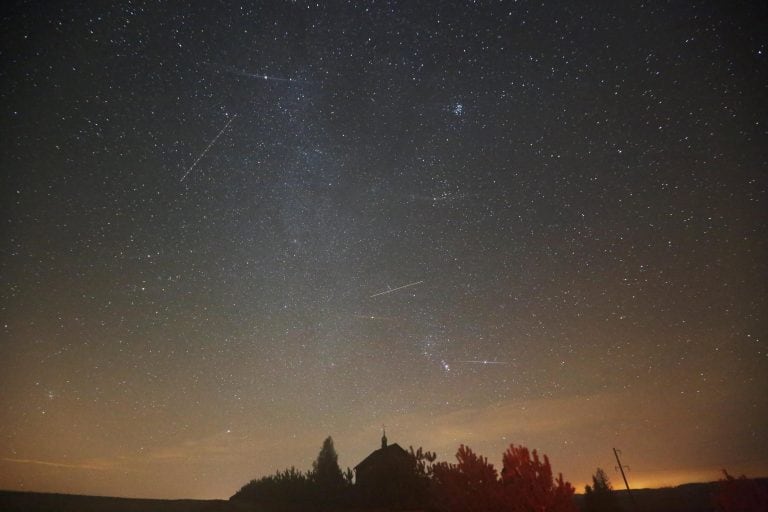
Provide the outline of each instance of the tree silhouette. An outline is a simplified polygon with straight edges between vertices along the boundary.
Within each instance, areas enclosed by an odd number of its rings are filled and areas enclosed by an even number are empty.
[[[343,488],[345,487],[345,482],[343,474],[338,463],[338,456],[334,446],[333,439],[329,436],[324,441],[318,456],[313,465],[312,475],[319,491],[329,502],[337,501]]]
[[[469,447],[461,445],[456,455],[457,463],[453,464],[443,462],[433,465],[434,503],[437,508],[448,512],[458,511],[477,512],[502,511],[497,472],[485,457],[476,455]]]
[[[279,471],[272,475],[253,480],[244,486],[234,495],[230,499],[237,501],[246,501],[266,506],[273,510],[283,510],[287,511],[312,509],[316,499],[316,485],[313,481],[311,472],[304,473],[291,466],[290,469]]]
[[[411,480],[411,486],[413,490],[413,494],[419,504],[423,504],[427,498],[429,483],[433,473],[434,463],[437,457],[435,452],[424,451],[420,446],[415,452],[413,446],[409,446],[409,453],[411,466],[410,470]]]
[[[433,466],[433,499],[436,509],[447,512],[527,512],[531,511],[552,512],[577,512],[573,502],[574,488],[560,476],[555,480],[547,457],[540,459],[536,451],[531,452],[525,447],[511,445],[503,455],[503,468],[500,476],[486,458],[476,454],[462,444],[456,454],[457,464],[440,463]]]
[[[343,473],[343,477],[345,485],[349,486],[353,485],[354,481],[354,473],[352,469],[348,467],[347,467],[346,471]]]
[[[720,512],[755,512],[768,510],[768,484],[764,481],[758,481],[750,479],[743,475],[738,478],[734,477],[724,470],[724,479],[719,480],[717,491],[713,498],[716,509]]]
[[[424,509],[445,512],[577,512],[573,502],[574,488],[560,475],[554,479],[548,458],[524,447],[511,445],[502,456],[503,467],[500,474],[486,458],[475,453],[468,447],[461,444],[456,455],[456,463],[435,463],[436,453],[411,448],[408,452],[397,446],[389,451],[377,450],[375,462],[365,473],[366,477],[352,485],[352,471],[341,472],[332,438],[328,437],[324,442],[311,471],[304,473],[293,468],[250,482],[230,499],[250,502],[264,509],[280,512],[334,510],[353,505],[363,507],[387,507],[391,509]],[[610,490],[610,484],[601,469],[593,479],[596,488]]]
[[[324,442],[317,458],[314,462],[312,471],[302,472],[292,467],[288,470],[279,471],[272,475],[253,480],[244,486],[229,499],[254,503],[275,511],[300,511],[319,510],[342,503],[345,498],[346,483],[338,463],[338,456],[335,450],[332,438],[328,437]],[[351,470],[348,470],[347,478],[351,478]]]
[[[503,455],[503,468],[501,474],[501,479],[506,509],[513,512],[535,510],[564,512],[577,510],[573,501],[574,489],[569,483],[564,481],[561,473],[554,481],[549,459],[545,454],[541,461],[536,450],[530,451],[522,446],[516,446],[512,444]]]
[[[616,512],[621,510],[616,496],[613,491],[611,484],[606,474],[601,468],[597,468],[596,472],[592,477],[593,486],[587,485],[585,488],[585,496],[584,500],[585,506],[585,512]]]

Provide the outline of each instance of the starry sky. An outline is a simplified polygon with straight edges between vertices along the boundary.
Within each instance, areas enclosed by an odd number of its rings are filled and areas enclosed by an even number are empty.
[[[497,463],[510,442],[548,453],[554,469],[581,489],[599,465],[619,484],[612,447],[620,449],[633,487],[716,480],[722,467],[737,475],[768,476],[768,251],[767,8],[763,2],[668,1],[652,2],[301,2],[262,2],[17,2],[3,6],[0,24],[0,151],[3,241],[0,245],[0,488],[142,497],[226,498],[249,480],[292,465],[308,469],[326,436],[333,436],[342,467],[353,466],[378,446],[383,424],[392,443],[425,447],[449,461],[462,442]]]

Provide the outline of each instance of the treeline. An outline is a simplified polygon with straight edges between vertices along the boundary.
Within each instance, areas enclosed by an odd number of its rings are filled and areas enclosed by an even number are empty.
[[[292,468],[252,481],[241,488],[231,499],[256,504],[267,510],[279,512],[302,510],[322,510],[352,508],[384,508],[392,510],[416,509],[444,512],[472,511],[477,512],[521,512],[533,510],[548,512],[577,512],[573,499],[575,489],[559,475],[555,479],[547,456],[539,457],[537,450],[530,451],[525,447],[511,445],[503,455],[501,471],[497,471],[486,459],[463,445],[458,450],[455,463],[435,462],[436,457],[434,453],[411,447],[402,463],[379,468],[376,477],[365,485],[355,485],[351,469],[342,472],[339,467],[333,441],[330,437],[325,440],[312,469],[304,472]]]
[[[301,472],[294,467],[287,469],[259,479],[253,480],[244,486],[234,495],[229,499],[239,501],[247,501],[267,505],[277,510],[284,509],[292,509],[307,504],[315,503],[320,493],[312,471]]]
[[[356,482],[352,470],[341,471],[333,441],[329,436],[325,441],[310,471],[300,471],[293,467],[250,482],[229,499],[261,510],[276,512],[377,509],[382,510],[420,510],[434,512],[578,512],[573,487],[560,473],[555,478],[548,457],[522,446],[510,445],[503,455],[501,469],[497,470],[487,459],[463,445],[457,450],[455,463],[437,462],[435,453],[411,448],[406,452],[398,448],[399,457],[368,471],[365,481]],[[714,484],[708,496],[702,496],[701,509],[722,512],[755,512],[768,510],[768,479],[735,478],[724,471],[725,478]],[[599,467],[579,501],[584,512],[621,512],[622,508],[605,472]],[[659,503],[649,508],[643,499],[635,503],[625,503],[630,509],[683,510]],[[664,494],[664,489],[653,492]]]
[[[563,479],[562,473],[555,479],[547,455],[540,458],[536,450],[530,451],[526,447],[511,445],[502,456],[502,468],[500,473],[483,457],[476,454],[470,449],[462,445],[456,454],[457,464],[439,463],[432,467],[431,504],[434,510],[450,512],[469,511],[527,512],[532,511],[561,512],[577,512],[573,499],[575,490],[571,484]]]
[[[319,454],[310,470],[303,472],[293,467],[259,479],[253,480],[241,488],[230,500],[256,503],[275,511],[308,510],[320,510],[328,507],[351,504],[350,490],[353,482],[353,474],[350,468],[343,474],[338,464],[338,456],[330,436],[324,442]]]

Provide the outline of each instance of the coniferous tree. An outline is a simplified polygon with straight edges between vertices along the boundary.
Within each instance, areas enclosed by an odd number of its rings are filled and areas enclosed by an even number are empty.
[[[453,464],[442,462],[435,464],[432,469],[433,481],[433,503],[438,510],[446,512],[457,512],[470,510],[476,512],[503,511],[497,471],[484,457],[477,455],[468,447],[461,445],[456,455],[457,463]]]
[[[574,489],[569,482],[565,482],[561,473],[555,480],[547,455],[540,459],[536,450],[529,451],[527,447],[511,445],[503,455],[503,467],[501,474],[502,492],[504,496],[505,510],[512,512],[534,510],[541,510],[551,512],[576,512],[576,507],[573,501]]]
[[[333,439],[329,436],[324,442],[316,460],[313,464],[313,469],[314,479],[317,484],[319,490],[327,496],[332,497],[336,496],[344,486],[344,477],[338,463],[338,456],[334,446]]]
[[[347,486],[350,486],[354,484],[354,473],[352,469],[348,467],[347,467],[346,471],[343,474],[344,481]]]
[[[613,491],[611,484],[606,474],[601,468],[597,468],[596,472],[592,477],[593,486],[585,486],[585,495],[584,499],[585,507],[585,512],[616,512],[621,510],[616,496]]]
[[[574,489],[561,475],[554,479],[548,457],[540,459],[536,451],[529,452],[525,447],[511,445],[503,455],[503,468],[500,475],[485,457],[477,455],[468,448],[462,445],[457,452],[457,464],[439,463],[432,467],[433,505],[437,510],[447,512],[527,512],[534,511],[557,512],[577,512],[573,501]]]

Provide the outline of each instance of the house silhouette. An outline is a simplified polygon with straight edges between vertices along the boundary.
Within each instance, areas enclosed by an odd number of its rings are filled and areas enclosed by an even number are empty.
[[[381,448],[374,451],[354,467],[355,475],[355,484],[363,488],[378,488],[387,487],[386,482],[396,479],[409,471],[411,459],[409,453],[396,443],[389,444],[384,430],[381,440]]]

